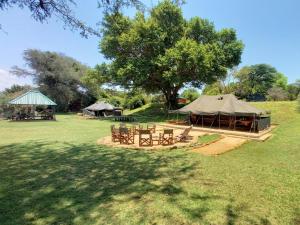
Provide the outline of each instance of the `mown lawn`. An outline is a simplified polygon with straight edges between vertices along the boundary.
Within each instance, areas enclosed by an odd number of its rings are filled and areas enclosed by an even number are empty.
[[[14,122],[0,121],[0,224],[120,224],[213,224],[217,225],[250,224],[300,225],[300,114],[296,112],[296,102],[280,102],[278,103],[254,103],[260,107],[272,110],[274,122],[280,124],[274,132],[273,137],[264,143],[250,142],[235,150],[217,157],[208,157],[182,149],[154,151],[142,151],[101,147],[95,144],[98,138],[109,134],[110,121],[83,120],[73,115],[58,115],[58,122]]]

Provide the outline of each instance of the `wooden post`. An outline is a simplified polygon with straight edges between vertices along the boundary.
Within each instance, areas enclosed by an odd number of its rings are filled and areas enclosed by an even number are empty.
[[[234,130],[236,130],[236,115],[234,115]]]
[[[219,114],[219,130],[220,128],[220,112]]]

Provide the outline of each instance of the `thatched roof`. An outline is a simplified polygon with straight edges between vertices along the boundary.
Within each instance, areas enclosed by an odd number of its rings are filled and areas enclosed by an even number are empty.
[[[114,110],[114,106],[108,103],[104,102],[97,102],[85,108],[84,109],[84,110],[95,111],[107,110],[110,111]]]
[[[266,114],[265,110],[260,110],[246,102],[239,100],[232,94],[226,94],[228,95],[223,95],[211,96],[203,95],[194,101],[180,109],[169,112],[172,112],[185,114],[189,113],[201,115],[214,115],[218,114],[231,115],[259,115]]]
[[[58,105],[50,99],[39,91],[37,90],[31,90],[21,95],[10,101],[9,102],[8,104],[15,105]]]

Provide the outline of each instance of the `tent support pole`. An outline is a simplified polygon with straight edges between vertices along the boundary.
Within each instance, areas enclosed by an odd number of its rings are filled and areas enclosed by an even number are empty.
[[[203,122],[204,124],[203,118],[203,114],[202,116],[202,127],[204,127],[204,125]]]
[[[196,125],[197,125],[200,117],[197,116]]]
[[[216,114],[210,126],[210,128],[211,128],[215,121],[217,117],[217,116]]]
[[[219,114],[219,130],[220,128],[220,112]]]
[[[234,115],[234,130],[236,130],[236,115]]]

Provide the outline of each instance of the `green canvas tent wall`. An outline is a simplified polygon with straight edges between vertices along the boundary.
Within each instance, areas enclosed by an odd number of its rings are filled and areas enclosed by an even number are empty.
[[[216,126],[220,128],[221,126],[230,128],[235,130],[240,124],[241,128],[243,124],[251,127],[244,128],[246,129],[250,128],[251,131],[257,131],[265,129],[270,126],[270,118],[265,111],[257,108],[244,101],[238,100],[235,96],[231,94],[223,95],[211,96],[203,95],[194,101],[180,109],[171,111],[168,112],[172,113],[187,114],[190,116],[190,122],[198,125],[214,127]]]

